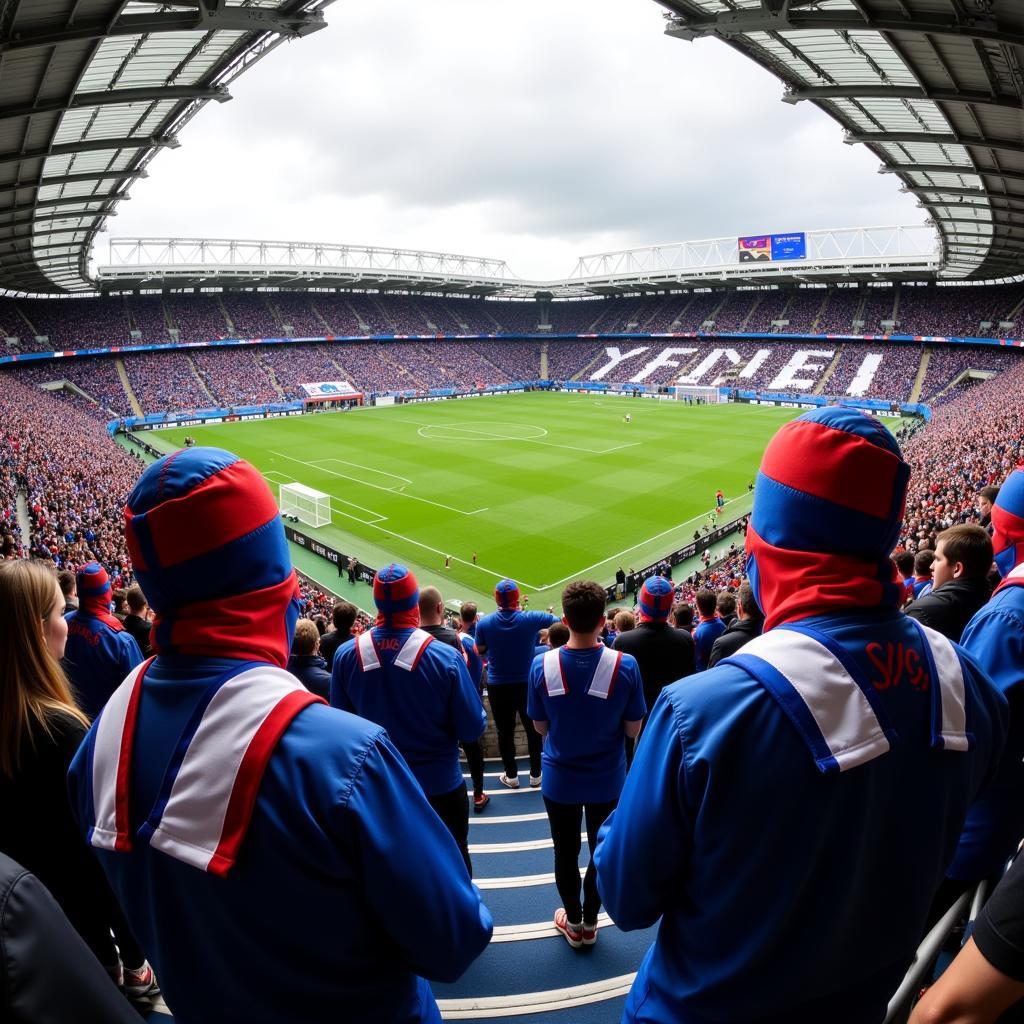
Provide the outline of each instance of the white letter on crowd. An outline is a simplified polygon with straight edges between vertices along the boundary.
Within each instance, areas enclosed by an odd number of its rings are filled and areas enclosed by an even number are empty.
[[[606,352],[610,358],[610,362],[591,375],[590,380],[601,380],[616,366],[627,359],[647,351],[648,346],[640,346],[622,355],[618,347],[612,346],[606,347]]]
[[[740,362],[740,355],[734,349],[715,349],[707,356],[688,374],[679,378],[676,383],[682,385],[698,385],[702,379],[714,365],[718,363],[723,356],[734,366]]]
[[[697,348],[676,348],[670,347],[665,349],[653,359],[635,376],[631,378],[631,382],[638,383],[644,380],[660,367],[664,366],[675,367],[679,365],[679,361],[672,358],[674,355],[694,353]]]
[[[791,389],[806,390],[814,384],[825,368],[825,363],[811,363],[807,361],[812,358],[823,359],[830,359],[834,354],[834,350],[798,350],[775,378],[768,386],[769,391]],[[810,372],[815,374],[815,378],[800,378],[796,375],[802,372]]]
[[[738,376],[743,379],[748,379],[754,376],[771,354],[771,350],[767,349],[760,349],[754,355],[739,374]]]
[[[869,353],[863,360],[860,367],[851,382],[847,391],[848,395],[858,397],[864,396],[867,392],[883,359],[883,355],[878,353]]]

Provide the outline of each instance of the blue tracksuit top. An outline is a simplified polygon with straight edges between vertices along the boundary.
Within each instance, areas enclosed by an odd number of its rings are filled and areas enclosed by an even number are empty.
[[[94,849],[180,1023],[203,1024],[223,1014],[250,1024],[335,1024],[339,1021],[440,1022],[437,1007],[425,978],[453,981],[488,943],[493,923],[468,875],[457,847],[382,729],[350,714],[317,703],[300,712],[278,742],[263,777],[250,827],[235,867],[225,879],[202,871],[140,843],[129,854]],[[205,659],[160,657],[147,672],[139,713],[132,797],[133,826],[153,806],[162,773],[189,718],[210,682],[238,661]],[[74,758],[69,776],[72,803],[80,822],[91,822],[90,753],[95,727]]]
[[[962,657],[968,724],[975,745],[966,754],[931,748],[931,685],[914,623],[898,612],[887,611],[801,619],[839,642],[873,687],[899,738],[886,754],[843,772],[821,773],[800,734],[768,691],[741,667],[726,663],[666,687],[653,709],[615,812],[603,828],[595,857],[602,900],[614,921],[626,931],[662,923],[627,999],[623,1021],[652,1024],[877,1024],[912,959],[932,897],[952,857],[966,810],[997,765],[1006,729],[1006,701],[968,656]]]
[[[715,616],[706,620],[702,619],[693,630],[693,636],[695,647],[695,663],[697,672],[702,671],[706,668],[714,642],[726,631],[726,623],[720,618]]]
[[[451,646],[434,640],[426,646],[414,670],[408,672],[391,664],[413,629],[393,630],[376,627],[371,632],[382,667],[364,673],[359,662],[356,638],[340,646],[333,663],[330,704],[381,725],[403,756],[428,797],[448,793],[464,783],[459,760],[459,741],[476,741],[486,728],[486,716],[477,688],[473,685],[464,658]]]
[[[963,632],[962,645],[990,676],[1009,702],[1010,726],[1005,752],[993,785],[971,806],[949,875],[972,882],[999,873],[1024,834],[1024,688],[1024,610],[1024,586],[1016,585],[999,590],[973,617]]]
[[[133,668],[142,662],[143,657],[135,638],[111,615],[99,617],[81,609],[64,615],[68,625],[68,636],[63,663],[80,707],[90,719],[94,719],[111,695]]]
[[[548,612],[500,609],[482,618],[477,625],[476,640],[479,648],[484,648],[488,663],[488,686],[510,683],[526,683],[534,656],[538,632],[559,620]]]

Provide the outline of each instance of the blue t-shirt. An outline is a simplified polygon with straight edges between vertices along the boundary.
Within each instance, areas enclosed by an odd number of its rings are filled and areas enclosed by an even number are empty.
[[[143,655],[133,636],[111,615],[104,620],[79,609],[65,615],[68,626],[68,634],[63,663],[80,707],[91,720],[97,716],[111,695],[135,667],[143,661]]]
[[[363,671],[354,638],[340,647],[334,659],[330,693],[330,705],[352,712],[384,727],[428,796],[446,794],[463,784],[458,742],[478,740],[486,725],[486,715],[462,655],[448,644],[435,641],[426,644],[412,672],[392,664],[412,630],[391,630],[375,627],[371,633],[381,668]]]
[[[617,799],[626,777],[623,722],[642,720],[647,712],[637,660],[627,653],[615,652],[617,664],[606,696],[598,696],[591,688],[602,654],[609,649],[602,645],[588,649],[558,648],[558,656],[565,693],[550,694],[545,680],[544,655],[535,657],[530,673],[526,713],[532,720],[549,722],[543,748],[543,795],[556,802],[571,804],[607,802]]]
[[[694,630],[693,635],[695,646],[695,665],[698,672],[706,670],[711,651],[715,641],[725,632],[726,624],[720,617],[716,617],[706,620],[701,620]]]
[[[472,635],[465,633],[460,633],[459,638],[466,656],[466,662],[470,677],[479,694],[482,689],[483,660],[477,649],[476,643]]]
[[[486,616],[478,622],[476,636],[478,647],[483,648],[488,661],[488,686],[506,683],[521,683],[527,680],[539,631],[558,621],[554,615],[542,611],[499,610]]]

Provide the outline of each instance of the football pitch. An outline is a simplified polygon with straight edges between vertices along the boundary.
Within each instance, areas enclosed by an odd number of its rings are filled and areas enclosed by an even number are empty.
[[[331,495],[332,524],[315,529],[300,524],[300,531],[374,566],[399,560],[440,585],[445,595],[489,601],[495,583],[506,576],[515,579],[534,605],[557,603],[560,590],[570,579],[586,577],[610,584],[618,567],[639,569],[689,542],[713,509],[718,487],[727,495],[726,520],[749,511],[748,482],[754,478],[767,439],[799,411],[743,405],[687,406],[681,403],[555,393],[525,393],[156,431],[148,439],[171,451],[192,434],[200,444],[226,448],[257,465],[277,494],[280,484],[298,482]]]

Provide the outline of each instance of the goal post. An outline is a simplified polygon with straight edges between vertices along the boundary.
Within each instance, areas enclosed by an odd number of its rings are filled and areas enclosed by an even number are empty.
[[[296,517],[302,522],[314,528],[331,524],[330,495],[313,489],[299,483],[280,484],[279,507],[281,515],[291,515]]]
[[[671,389],[675,400],[688,402],[692,404],[719,404],[728,402],[729,389],[725,388],[701,386],[687,386],[677,385]]]

